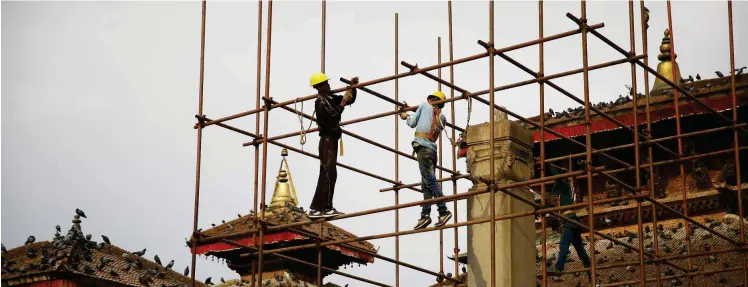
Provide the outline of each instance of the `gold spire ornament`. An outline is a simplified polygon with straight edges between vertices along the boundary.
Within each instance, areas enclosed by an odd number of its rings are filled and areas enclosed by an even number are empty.
[[[673,54],[672,61],[671,60],[670,50],[671,46],[669,29],[665,29],[663,38],[660,47],[660,54],[657,56],[660,61],[657,67],[657,73],[658,73],[677,85],[681,86],[681,76],[677,62],[674,60],[677,58],[677,54]],[[660,94],[672,88],[666,83],[659,78],[656,78],[651,93],[654,94]],[[675,69],[675,79],[673,79],[673,69]]]
[[[282,159],[273,194],[269,208],[285,208],[287,203],[297,207],[298,201],[287,161],[285,157],[288,155],[288,151],[284,148],[281,153],[283,159]]]

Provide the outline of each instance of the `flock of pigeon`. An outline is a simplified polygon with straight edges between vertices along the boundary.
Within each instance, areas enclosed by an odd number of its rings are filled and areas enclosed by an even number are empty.
[[[26,248],[26,258],[31,259],[39,258],[39,260],[31,260],[31,263],[23,264],[15,261],[7,256],[8,250],[2,244],[2,270],[5,274],[34,272],[57,269],[61,267],[71,271],[83,272],[90,275],[94,274],[108,266],[113,260],[105,256],[100,256],[99,260],[94,260],[94,252],[105,248],[112,243],[107,235],[101,235],[102,242],[92,241],[92,234],[84,235],[80,227],[81,218],[87,218],[86,214],[80,209],[76,209],[72,227],[63,237],[60,225],[55,226],[56,232],[50,246],[49,244],[40,244],[29,246],[36,242],[36,238],[32,235],[28,237],[24,244]],[[121,255],[126,263],[124,267],[120,269],[112,267],[107,274],[113,279],[119,278],[121,273],[138,272],[138,281],[142,284],[148,286],[152,285],[156,278],[163,279],[167,278],[167,272],[173,268],[175,263],[173,259],[164,265],[158,255],[154,255],[154,261],[158,266],[154,268],[148,266],[154,264],[144,264],[146,260],[141,258],[146,254],[146,249],[130,253],[126,252]],[[180,281],[171,280],[177,284],[167,285],[162,283],[161,287],[184,287],[188,286]],[[183,276],[189,276],[189,266],[184,269]],[[212,285],[210,276],[203,282],[207,285]],[[16,261],[28,261],[24,258],[16,258]]]
[[[581,117],[585,111],[583,105],[576,108],[568,108],[559,112],[557,112],[551,109],[544,115],[546,120],[551,119],[572,118]],[[592,104],[593,107],[601,110],[627,103],[631,101],[633,93],[631,87],[627,85],[628,93],[626,96],[621,95],[614,101],[604,102],[606,101],[600,102],[596,104]],[[688,78],[681,79],[682,84],[701,80],[701,76],[697,73],[695,78],[689,74]],[[735,69],[735,74],[739,75],[743,74],[747,67],[744,67]],[[715,71],[715,74],[720,78],[724,78],[725,76],[721,71]],[[645,97],[645,94],[639,93],[637,91],[636,95],[637,99]],[[663,94],[671,94],[673,90],[664,90]],[[692,86],[688,88],[689,92],[695,91],[695,87]],[[705,87],[710,89],[711,84],[707,83]],[[729,78],[725,78],[725,82],[729,80]]]
[[[637,262],[635,265],[629,265],[625,267],[598,270],[598,279],[607,284],[615,284],[629,279],[620,277],[630,277],[626,273],[634,273],[638,271],[638,252],[606,239],[596,239],[595,258],[597,267],[628,262]],[[644,226],[644,252],[655,254],[654,237],[658,238],[659,251],[661,256],[688,255],[688,249],[685,238],[685,226],[682,222],[667,228],[660,224],[654,230],[649,226]],[[723,249],[727,246],[721,246],[725,241],[719,240],[711,233],[690,223],[688,227],[691,243],[691,252],[700,252]],[[702,269],[698,265],[716,264],[725,269],[740,263],[739,258],[728,253],[723,255],[712,255],[694,258],[690,272],[698,272]],[[734,238],[739,236],[740,230],[735,220],[720,220],[705,217],[704,224],[720,233]],[[630,231],[625,231],[617,234],[606,234],[632,246],[638,246],[638,234]],[[557,250],[555,243],[550,245],[548,255],[545,262],[547,266],[551,266],[557,262],[557,254],[550,250]],[[671,276],[676,275],[670,266],[662,265],[662,276]],[[725,273],[709,280],[715,280],[721,284],[726,284],[730,279]],[[668,282],[670,286],[683,286],[683,279],[673,278],[662,282]],[[567,262],[580,261],[570,252],[567,256]],[[540,264],[542,260],[540,253],[536,253],[536,263]],[[564,277],[554,277],[554,281],[559,282],[564,281]],[[572,273],[573,278],[579,277],[583,272]],[[716,269],[712,267],[704,269],[709,270]],[[578,280],[577,287],[582,283]],[[621,272],[622,268],[627,272]],[[683,264],[677,265],[688,266]]]

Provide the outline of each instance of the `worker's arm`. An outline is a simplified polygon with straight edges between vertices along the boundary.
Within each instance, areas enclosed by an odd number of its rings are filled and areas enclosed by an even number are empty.
[[[417,124],[422,111],[424,107],[424,103],[423,105],[422,103],[416,111],[414,115],[408,115],[406,122],[407,125],[412,128],[415,128]]]

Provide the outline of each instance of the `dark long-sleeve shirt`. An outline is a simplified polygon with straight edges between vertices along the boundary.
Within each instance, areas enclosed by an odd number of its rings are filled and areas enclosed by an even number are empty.
[[[566,206],[574,204],[573,192],[570,185],[567,181],[563,180],[557,180],[553,186],[551,194],[559,197],[559,206]],[[566,216],[570,219],[576,220],[577,216],[574,209],[562,211],[562,215]],[[577,226],[564,221],[564,227],[576,228]]]
[[[336,139],[340,138],[342,131],[339,125],[344,107],[339,106],[344,96],[337,95],[333,95],[330,97],[318,96],[315,102],[315,107],[317,123],[320,129],[319,132],[320,137],[331,137]],[[352,89],[352,99],[346,104],[353,104],[356,99],[356,89]]]

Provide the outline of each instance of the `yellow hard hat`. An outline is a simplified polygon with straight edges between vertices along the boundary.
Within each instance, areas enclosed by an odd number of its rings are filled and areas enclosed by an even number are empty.
[[[439,98],[439,100],[445,100],[446,98],[445,94],[443,92],[439,91],[436,91],[431,94],[428,96],[433,96]]]
[[[320,83],[324,82],[328,80],[328,78],[324,73],[320,72],[316,73],[314,73],[310,78],[310,86],[314,86]]]

